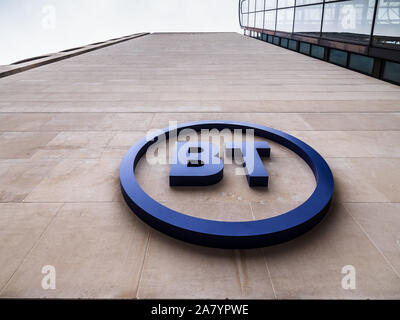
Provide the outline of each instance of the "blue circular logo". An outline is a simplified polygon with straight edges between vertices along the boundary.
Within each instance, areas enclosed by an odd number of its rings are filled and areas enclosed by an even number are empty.
[[[280,243],[290,240],[308,231],[322,219],[328,210],[332,199],[334,184],[333,175],[326,161],[312,148],[302,141],[284,132],[271,128],[254,124],[234,121],[199,121],[180,124],[175,129],[177,133],[184,129],[192,129],[196,131],[203,129],[233,130],[238,129],[244,130],[253,129],[256,136],[262,137],[278,143],[293,151],[305,161],[312,170],[316,180],[316,188],[308,199],[302,204],[292,210],[274,217],[252,221],[229,222],[204,219],[191,216],[175,211],[160,204],[143,191],[135,177],[135,167],[140,159],[151,145],[157,142],[159,137],[163,136],[169,138],[170,128],[163,129],[150,141],[144,138],[128,150],[122,161],[120,168],[120,180],[122,193],[126,202],[132,211],[142,220],[154,228],[170,236],[188,242],[211,247],[237,249],[262,247]]]

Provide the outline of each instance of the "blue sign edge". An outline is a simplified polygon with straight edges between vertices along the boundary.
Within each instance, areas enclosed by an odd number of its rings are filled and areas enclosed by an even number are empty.
[[[153,228],[174,238],[198,245],[220,248],[233,249],[259,248],[288,241],[304,233],[320,222],[329,209],[332,199],[334,187],[333,175],[326,161],[311,147],[302,141],[284,132],[268,127],[245,122],[229,121],[198,121],[183,123],[176,127],[177,133],[184,129],[192,129],[198,131],[202,129],[254,129],[254,134],[278,143],[293,151],[303,159],[311,168],[316,180],[316,187],[312,194],[305,202],[294,209],[278,216],[260,220],[233,222],[209,220],[186,215],[166,207],[151,198],[140,186],[135,177],[135,167],[150,145],[156,142],[159,135],[164,135],[168,138],[170,128],[165,128],[159,131],[155,139],[148,141],[145,137],[129,149],[122,160],[120,168],[120,181],[122,194],[129,208],[142,220]]]

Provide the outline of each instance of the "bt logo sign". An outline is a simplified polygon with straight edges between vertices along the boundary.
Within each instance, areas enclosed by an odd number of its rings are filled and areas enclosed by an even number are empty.
[[[219,147],[214,144],[207,142],[176,142],[174,157],[170,171],[170,186],[202,186],[214,184],[220,181],[223,177],[223,170],[224,166],[222,160],[218,157],[219,151]],[[239,158],[245,169],[246,177],[250,187],[257,186],[268,187],[268,175],[262,163],[261,157],[269,157],[270,153],[270,145],[266,142],[241,143],[229,142],[224,145],[228,155],[234,158]]]
[[[181,240],[205,246],[224,248],[253,248],[271,245],[287,241],[300,235],[310,229],[322,219],[328,210],[332,199],[334,182],[330,168],[324,159],[312,148],[300,140],[286,133],[267,127],[249,123],[230,121],[200,121],[181,124],[173,129],[178,133],[186,129],[191,129],[198,131],[205,129],[254,130],[255,135],[278,143],[293,151],[305,161],[312,170],[316,181],[316,187],[312,194],[304,203],[292,210],[275,217],[253,221],[231,222],[202,219],[187,215],[168,208],[157,202],[144,192],[135,178],[135,167],[140,159],[150,147],[163,138],[169,139],[172,135],[172,130],[168,128],[163,129],[149,139],[144,138],[128,150],[121,163],[120,174],[121,190],[127,204],[138,217],[154,228],[164,233]],[[178,141],[175,145],[173,160],[170,170],[170,186],[205,186],[219,182],[223,177],[223,161],[218,157],[219,149],[216,145],[206,142],[184,142]],[[262,163],[261,157],[270,157],[270,147],[268,142],[256,142],[250,143],[225,143],[225,152],[240,160],[244,167],[247,180],[250,187],[257,186],[268,186],[268,174]]]

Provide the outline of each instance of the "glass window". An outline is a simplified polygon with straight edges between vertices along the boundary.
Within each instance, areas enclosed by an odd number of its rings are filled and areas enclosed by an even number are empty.
[[[347,62],[347,57],[348,53],[344,51],[334,49],[330,49],[329,57],[329,61],[336,64],[343,66],[346,66]]]
[[[299,52],[300,52],[304,54],[310,54],[310,49],[311,47],[309,43],[301,42],[300,41]]]
[[[322,14],[322,5],[311,5],[313,6],[297,7],[295,13],[295,19],[294,32],[309,33],[319,35],[320,30],[321,26]]]
[[[295,6],[294,5],[294,0],[278,0],[278,8],[287,7]]]
[[[241,7],[242,13],[247,13],[248,11],[249,1],[247,0],[243,0],[241,3]]]
[[[322,0],[296,0],[296,6],[299,5],[303,5],[317,3],[321,3],[324,1]]]
[[[400,0],[379,0],[376,14],[374,32],[373,45],[386,47],[392,49],[400,49]]]
[[[312,45],[311,48],[311,56],[321,59],[323,59],[325,54],[325,48],[321,46],[316,45]]]
[[[255,26],[255,13],[250,13],[248,14],[249,18],[248,26],[254,28]]]
[[[264,21],[264,29],[272,30],[276,30],[275,29],[276,11],[274,10],[272,11],[267,11],[265,12]]]
[[[374,30],[374,35],[400,37],[400,0],[379,0]]]
[[[370,74],[372,73],[372,72],[374,60],[373,58],[352,53],[351,55],[350,53],[349,68],[365,73]]]
[[[289,40],[288,48],[292,50],[297,50],[297,41],[295,40]]]
[[[243,17],[243,24],[244,26],[248,26],[248,14],[244,14]]]
[[[247,27],[248,25],[248,14],[243,14],[241,20],[241,22],[242,26],[243,26]]]
[[[277,11],[277,20],[276,29],[277,31],[292,32],[293,23],[294,9],[295,8],[290,8],[286,9],[281,9]]]
[[[256,11],[260,11],[264,10],[264,0],[256,0]]]
[[[349,40],[353,42],[364,43],[369,41],[369,35],[371,31],[375,0],[352,0],[350,1],[344,1],[325,4],[323,23],[323,37],[340,40]]]
[[[255,27],[261,29],[263,29],[263,25],[264,13],[262,10],[261,12],[257,12],[256,15],[256,23]]]
[[[248,0],[249,2],[249,12],[254,12],[255,10],[256,0]]]
[[[399,84],[400,84],[400,63],[398,63],[386,61],[384,66],[383,79],[395,82]]]
[[[278,1],[274,0],[265,0],[265,10],[271,9],[275,9],[276,7],[276,2]]]

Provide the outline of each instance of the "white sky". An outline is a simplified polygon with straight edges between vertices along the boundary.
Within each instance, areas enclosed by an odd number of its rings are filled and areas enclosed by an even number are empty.
[[[238,0],[55,0],[51,1],[41,0],[0,0],[0,64],[8,64],[26,58],[40,55],[117,37],[139,32],[205,32],[218,31],[241,32],[238,20]]]

